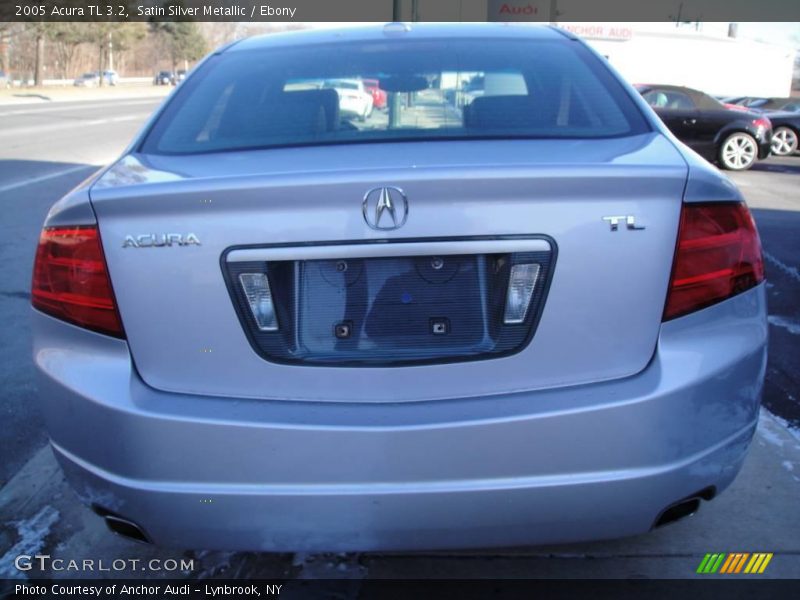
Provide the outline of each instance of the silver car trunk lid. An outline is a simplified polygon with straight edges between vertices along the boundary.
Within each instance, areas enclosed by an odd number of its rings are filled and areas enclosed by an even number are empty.
[[[319,401],[396,402],[479,396],[586,383],[629,376],[645,368],[655,349],[671,269],[687,167],[673,145],[659,133],[624,138],[591,140],[496,140],[420,143],[359,144],[211,154],[188,157],[128,156],[111,168],[90,190],[115,293],[137,371],[147,384],[166,391],[224,396]],[[249,339],[225,281],[226,258],[232,249],[280,247],[286,258],[309,259],[308,246],[347,244],[351,254],[379,242],[382,257],[394,257],[409,242],[429,244],[419,252],[432,255],[430,244],[458,238],[462,255],[484,253],[486,239],[545,239],[553,258],[550,284],[533,337],[519,350],[494,358],[430,364],[356,366],[284,364],[261,356]],[[408,199],[408,220],[396,230],[379,231],[368,226],[361,209],[366,191],[387,185],[403,189]],[[633,217],[637,229],[629,229],[624,218],[615,229],[607,217]]]

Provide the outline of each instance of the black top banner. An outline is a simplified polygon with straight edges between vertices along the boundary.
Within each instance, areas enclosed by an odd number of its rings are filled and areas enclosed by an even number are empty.
[[[0,0],[0,21],[36,21],[43,22],[66,21],[115,21],[119,22],[176,21],[351,22],[425,21],[432,22],[461,21],[587,21],[600,22],[623,21],[761,21],[800,21],[800,0],[668,0],[656,1],[634,0],[53,0]]]

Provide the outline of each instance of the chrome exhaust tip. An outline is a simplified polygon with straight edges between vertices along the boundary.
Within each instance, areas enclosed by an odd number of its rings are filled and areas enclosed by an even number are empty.
[[[670,505],[661,512],[655,521],[652,529],[657,529],[676,522],[692,515],[698,511],[702,500],[710,501],[715,496],[716,490],[712,487],[708,487],[690,496]]]
[[[96,505],[92,505],[92,510],[102,518],[110,531],[120,536],[138,543],[148,544],[152,544],[152,541],[142,528],[134,522]]]

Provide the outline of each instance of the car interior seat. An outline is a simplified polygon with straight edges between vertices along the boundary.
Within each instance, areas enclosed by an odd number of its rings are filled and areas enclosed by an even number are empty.
[[[555,123],[556,116],[554,111],[544,111],[529,95],[500,95],[476,97],[464,110],[464,126],[469,129],[499,129],[532,128],[546,126],[550,120]]]
[[[339,128],[341,121],[339,103],[339,96],[335,89],[318,89],[314,90],[304,90],[284,92],[288,102],[311,103],[319,103],[322,107],[325,114],[327,131],[334,131]]]

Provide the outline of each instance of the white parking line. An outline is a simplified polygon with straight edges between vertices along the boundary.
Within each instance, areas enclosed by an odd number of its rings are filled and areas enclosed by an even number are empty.
[[[151,99],[116,103],[110,100],[102,103],[85,104],[71,103],[73,102],[58,103],[58,105],[47,105],[47,107],[35,109],[12,110],[10,111],[0,112],[0,117],[24,115],[34,115],[42,113],[47,113],[64,111],[103,108],[112,105],[114,108],[122,106],[129,106],[158,103],[164,99],[159,97]]]
[[[772,315],[768,315],[768,322],[772,325],[782,328],[794,335],[800,335],[800,323],[780,316]]]
[[[6,129],[0,130],[0,137],[9,136],[18,136],[25,133],[48,132],[59,130],[77,128],[123,122],[137,120],[144,121],[151,113],[138,113],[131,115],[85,121],[74,121],[67,123],[41,125],[11,129]]]
[[[800,281],[800,273],[797,268],[792,267],[784,263],[773,255],[763,250],[763,255],[766,260],[771,263],[776,267],[797,281]]]
[[[82,170],[97,169],[100,167],[89,165],[82,165],[67,169],[28,179],[8,185],[0,187],[0,193],[2,193],[30,185],[39,183],[64,176],[69,174],[78,172]]]

